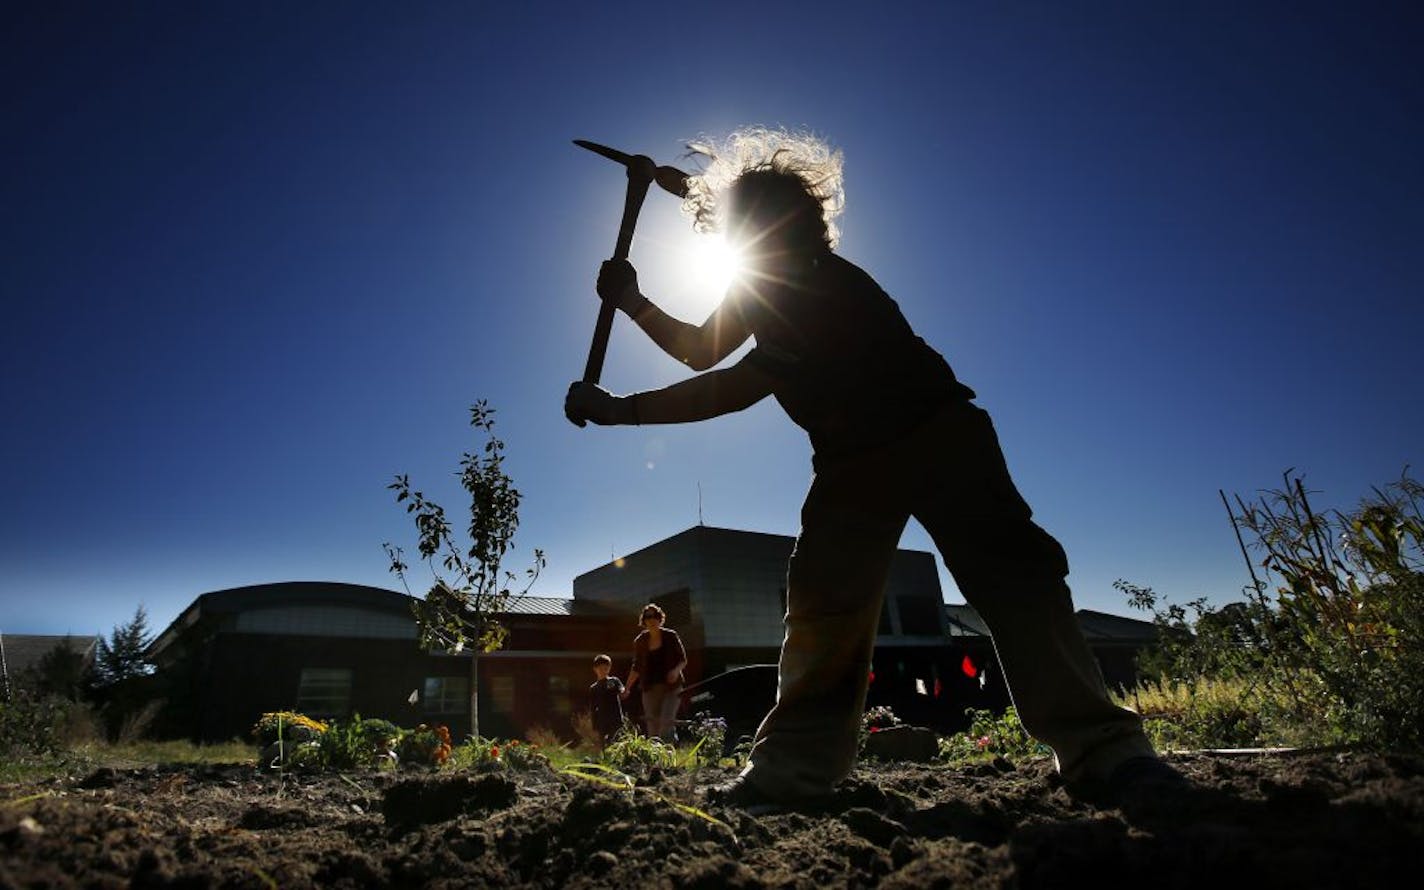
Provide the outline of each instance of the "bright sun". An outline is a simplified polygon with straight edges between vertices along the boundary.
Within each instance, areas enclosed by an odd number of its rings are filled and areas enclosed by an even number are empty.
[[[699,287],[708,289],[720,297],[728,288],[740,270],[742,258],[721,234],[705,234],[697,237],[691,256],[691,273]]]

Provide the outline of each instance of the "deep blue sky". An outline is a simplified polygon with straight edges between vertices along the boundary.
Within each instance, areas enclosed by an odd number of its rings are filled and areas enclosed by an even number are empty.
[[[1298,467],[1323,503],[1345,507],[1424,456],[1418,373],[1424,275],[1424,28],[1409,4],[821,3],[812,15],[785,4],[173,4],[8,5],[2,19],[0,385],[0,632],[105,633],[144,603],[157,630],[205,590],[277,580],[337,580],[391,586],[381,542],[412,543],[413,531],[384,486],[401,471],[458,515],[463,507],[452,473],[470,438],[466,406],[489,398],[524,502],[515,570],[540,546],[550,562],[534,592],[567,597],[573,576],[696,523],[699,495],[708,524],[793,535],[809,476],[808,445],[773,402],[699,426],[576,430],[561,417],[563,391],[582,371],[596,309],[592,278],[613,244],[624,183],[617,169],[569,144],[582,136],[676,163],[684,141],[749,123],[813,128],[845,151],[848,201],[841,252],[873,273],[994,415],[1012,470],[1043,525],[1065,542],[1079,606],[1126,612],[1110,583],[1122,577],[1177,597],[1234,598],[1246,576],[1216,491],[1253,493]],[[700,321],[717,297],[685,272],[694,236],[668,196],[651,194],[633,251],[646,290],[688,320]],[[603,380],[621,393],[668,383],[686,373],[619,319]],[[931,549],[915,525],[902,545]]]

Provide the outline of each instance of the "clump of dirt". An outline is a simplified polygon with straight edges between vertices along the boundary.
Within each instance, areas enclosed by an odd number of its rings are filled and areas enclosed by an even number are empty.
[[[755,818],[720,806],[699,815],[704,789],[731,776],[715,769],[644,776],[636,790],[621,790],[545,769],[514,773],[350,773],[342,775],[274,775],[251,767],[122,769],[0,788],[0,887],[339,887],[471,886],[591,888],[634,885],[695,888],[966,887],[1117,885],[1200,888],[1204,883],[1298,888],[1375,886],[1424,869],[1424,760],[1413,757],[1318,752],[1286,755],[1180,755],[1170,760],[1193,781],[1193,788],[1110,808],[1095,807],[1071,798],[1045,762],[964,767],[863,763],[827,807]]]
[[[475,779],[467,776],[414,778],[396,783],[385,790],[380,809],[389,825],[410,826],[448,821],[461,815],[474,815],[511,806],[518,799],[518,786],[513,780],[501,775],[483,775]]]

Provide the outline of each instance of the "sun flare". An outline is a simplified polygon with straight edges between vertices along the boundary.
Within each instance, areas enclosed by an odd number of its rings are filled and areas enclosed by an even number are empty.
[[[691,254],[691,273],[698,285],[720,295],[726,291],[741,270],[742,260],[737,250],[720,234],[699,235]]]

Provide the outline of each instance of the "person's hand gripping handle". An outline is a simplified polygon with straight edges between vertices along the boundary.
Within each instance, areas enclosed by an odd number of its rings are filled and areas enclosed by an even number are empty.
[[[651,158],[641,155],[631,157],[626,168],[628,181],[622,218],[612,260],[626,260],[629,254],[638,216],[649,187],[657,176],[657,167]],[[603,300],[601,304],[582,382],[592,385],[599,383],[616,309],[612,301]],[[580,427],[585,426],[583,421],[575,421]]]

